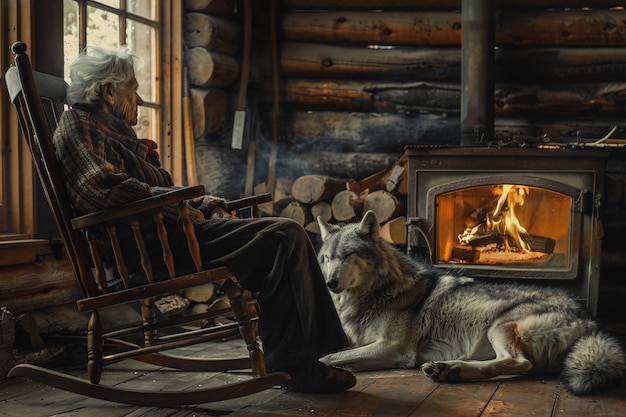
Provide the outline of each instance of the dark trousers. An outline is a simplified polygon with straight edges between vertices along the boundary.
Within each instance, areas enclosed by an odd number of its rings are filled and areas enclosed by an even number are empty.
[[[317,261],[315,252],[305,231],[296,221],[284,218],[250,218],[246,219],[214,219],[196,223],[195,227],[205,267],[226,266],[235,274],[240,284],[248,290],[259,293],[259,334],[262,341],[268,369],[283,369],[313,362],[324,355],[347,347],[347,341]],[[186,241],[180,229],[175,228],[169,232],[176,262],[190,262],[186,249]]]

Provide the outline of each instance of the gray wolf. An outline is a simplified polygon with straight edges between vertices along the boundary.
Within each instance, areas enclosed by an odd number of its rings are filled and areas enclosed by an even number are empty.
[[[373,211],[365,214],[360,222],[341,226],[331,225],[318,218],[322,240],[318,258],[342,324],[351,344],[350,348],[322,357],[322,362],[359,371],[395,368],[412,368],[420,366],[423,373],[432,380],[453,382],[490,379],[495,377],[531,374],[560,374],[560,379],[571,393],[578,395],[590,394],[619,384],[626,372],[626,355],[616,338],[602,331],[584,307],[562,290],[520,284],[488,283],[421,264],[381,239],[379,223]]]

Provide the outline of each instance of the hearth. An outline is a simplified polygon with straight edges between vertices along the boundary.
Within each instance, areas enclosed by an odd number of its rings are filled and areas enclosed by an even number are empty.
[[[602,236],[601,213],[607,153],[603,151],[557,147],[451,147],[414,145],[407,147],[408,165],[408,250],[412,255],[427,260],[437,267],[460,271],[471,276],[497,280],[529,280],[533,283],[557,285],[571,290],[595,314],[597,310],[598,288]]]

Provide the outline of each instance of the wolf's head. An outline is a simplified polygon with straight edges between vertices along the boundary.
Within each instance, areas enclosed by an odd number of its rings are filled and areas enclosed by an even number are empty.
[[[373,211],[368,211],[363,217],[361,222],[343,226],[331,225],[318,217],[323,244],[318,253],[318,259],[328,287],[333,293],[339,293],[345,290],[360,291],[369,291],[378,265],[384,255],[380,249],[380,228],[377,217]]]

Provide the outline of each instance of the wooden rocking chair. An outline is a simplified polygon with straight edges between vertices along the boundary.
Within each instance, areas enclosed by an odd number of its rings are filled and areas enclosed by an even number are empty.
[[[76,276],[85,296],[77,302],[78,311],[91,311],[87,337],[88,362],[87,366],[89,381],[39,366],[24,364],[17,365],[9,373],[9,377],[25,377],[65,390],[96,398],[133,405],[167,407],[212,402],[244,396],[281,384],[290,378],[286,373],[266,373],[264,357],[257,341],[256,324],[253,320],[252,305],[242,298],[242,291],[232,273],[225,267],[203,271],[198,246],[184,201],[204,195],[204,186],[186,187],[121,206],[77,217],[73,214],[57,162],[51,136],[63,108],[67,84],[60,78],[32,71],[25,44],[17,41],[12,47],[16,64],[7,71],[5,78],[11,100],[18,110],[21,128],[27,140],[38,174]],[[251,368],[255,377],[245,381],[212,388],[189,391],[154,392],[133,390],[99,384],[104,361],[132,358],[157,365],[190,371],[222,371]],[[210,313],[157,321],[154,301],[159,297],[209,282],[219,282],[229,298],[236,324],[184,331],[179,325],[209,317]],[[177,277],[159,207],[178,204],[195,270],[191,273]],[[161,352],[171,349],[223,338],[240,333],[249,350],[249,357],[216,360],[196,359]],[[144,212],[157,212],[154,217],[168,274],[165,280],[156,280],[135,217]],[[134,287],[130,284],[125,262],[115,237],[122,223],[133,228],[147,283]],[[143,324],[108,332],[104,331],[98,311],[102,308],[140,300]],[[104,267],[96,247],[92,230],[96,227],[108,227],[119,273],[125,285],[124,290],[108,291]],[[269,201],[269,194],[228,202],[228,210],[235,211]],[[104,340],[124,343],[124,351],[110,354],[103,352]],[[142,346],[118,339],[123,336],[144,333]],[[160,339],[158,330],[170,327],[170,334]],[[171,327],[181,331],[172,335]]]

